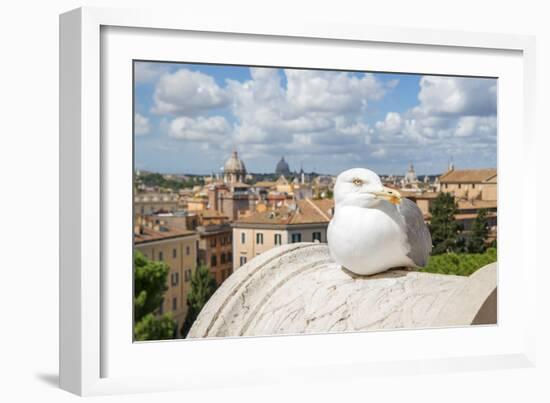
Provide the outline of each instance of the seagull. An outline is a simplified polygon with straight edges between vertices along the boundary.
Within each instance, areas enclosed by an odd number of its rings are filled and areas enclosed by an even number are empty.
[[[384,186],[376,172],[362,168],[354,168],[343,172],[338,176],[334,188],[335,212],[328,226],[327,239],[330,253],[333,260],[344,268],[358,275],[370,275],[399,267],[411,267],[416,268],[425,266],[432,248],[431,237],[420,210],[416,204],[407,198],[402,198],[398,191]]]

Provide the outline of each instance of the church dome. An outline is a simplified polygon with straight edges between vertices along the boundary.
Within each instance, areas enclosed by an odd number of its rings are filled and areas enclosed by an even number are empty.
[[[224,167],[224,174],[245,174],[246,170],[244,162],[240,159],[239,159],[237,151],[233,151],[232,156],[225,162]]]
[[[417,176],[412,163],[411,163],[409,167],[408,171],[405,176],[405,179],[407,183],[414,183],[418,182]]]
[[[275,173],[279,175],[284,175],[288,176],[290,173],[289,165],[288,164],[285,160],[283,156],[280,161],[277,163]]]

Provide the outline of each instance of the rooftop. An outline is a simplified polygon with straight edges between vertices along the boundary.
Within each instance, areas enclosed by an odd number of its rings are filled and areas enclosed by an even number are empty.
[[[140,228],[141,232],[138,234],[134,234],[134,244],[140,244],[157,241],[167,240],[193,235],[196,233],[194,231],[184,230],[176,228],[165,226],[161,226],[162,230],[156,230],[146,226]]]
[[[410,190],[398,189],[398,190],[402,197],[412,198],[419,199],[436,199],[439,194],[439,192],[425,192]],[[390,187],[392,186],[387,186]]]
[[[295,206],[283,206],[279,208],[269,210],[262,212],[255,212],[248,216],[240,218],[235,224],[262,224],[285,225],[313,224],[318,223],[329,223],[331,216],[331,210],[334,206],[334,201],[326,199],[321,200],[303,199],[295,202]]]
[[[496,183],[497,179],[497,170],[494,168],[489,168],[485,169],[480,169],[458,170],[453,169],[447,172],[440,176],[440,183],[473,183],[492,182]]]
[[[277,183],[273,181],[258,181],[260,182],[256,182],[253,186],[258,187],[265,187],[267,188],[276,186]]]
[[[217,211],[218,210],[210,209],[206,209],[199,212],[199,214],[204,218],[210,219],[215,218],[228,218],[228,216]]]
[[[246,173],[246,170],[244,162],[240,159],[236,150],[234,150],[230,158],[225,162],[224,167],[224,172],[225,174],[232,173],[242,174]]]
[[[225,223],[223,224],[212,224],[204,226],[198,226],[196,229],[198,233],[202,236],[203,235],[209,235],[229,232],[231,231],[231,227],[229,223]]]

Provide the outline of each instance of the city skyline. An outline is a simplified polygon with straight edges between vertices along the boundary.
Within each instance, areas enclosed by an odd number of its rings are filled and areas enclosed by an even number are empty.
[[[180,173],[204,175],[218,172],[233,149],[237,149],[249,172],[271,173],[283,155],[293,171],[315,171],[327,174],[335,174],[352,167],[366,167],[382,174],[404,174],[409,164],[413,163],[419,175],[442,173],[451,161],[460,169],[496,166],[497,132],[497,79],[332,71],[168,63],[134,62],[134,135],[135,169],[166,173]]]

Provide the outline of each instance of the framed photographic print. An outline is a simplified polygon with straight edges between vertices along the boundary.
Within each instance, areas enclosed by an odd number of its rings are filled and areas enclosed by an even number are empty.
[[[281,28],[276,25],[245,21],[237,26],[157,12],[80,9],[61,15],[61,195],[60,378],[62,387],[78,394],[101,394],[219,386],[268,382],[271,376],[289,380],[297,374],[313,379],[345,378],[348,373],[391,373],[528,366],[533,358],[532,331],[533,277],[525,240],[534,211],[522,208],[535,189],[524,174],[532,145],[530,99],[534,87],[532,38],[519,36],[389,29],[325,24]]]

